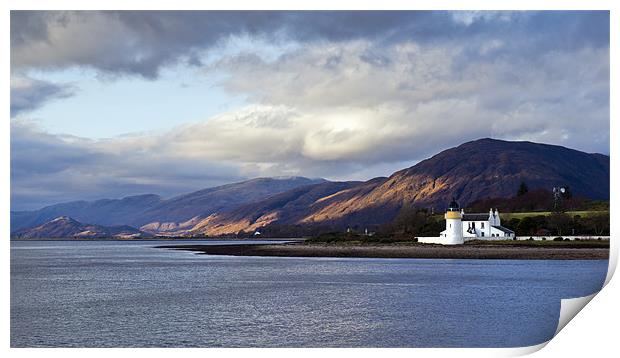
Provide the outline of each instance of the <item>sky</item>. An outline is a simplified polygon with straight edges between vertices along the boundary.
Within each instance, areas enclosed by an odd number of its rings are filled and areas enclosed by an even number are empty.
[[[117,12],[11,11],[11,210],[30,210],[54,203],[153,193],[167,197],[212,186],[263,176],[302,176],[335,180],[365,180],[406,168],[442,150],[484,137],[556,144],[588,152],[609,153],[609,13],[605,11],[338,11],[297,12],[293,11],[123,11]]]

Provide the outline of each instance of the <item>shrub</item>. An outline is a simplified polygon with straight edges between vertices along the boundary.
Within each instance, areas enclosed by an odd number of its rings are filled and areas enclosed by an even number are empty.
[[[561,237],[556,237],[552,240],[555,241],[563,241],[565,240]]]
[[[546,241],[547,240],[544,236],[542,239],[542,241]]]

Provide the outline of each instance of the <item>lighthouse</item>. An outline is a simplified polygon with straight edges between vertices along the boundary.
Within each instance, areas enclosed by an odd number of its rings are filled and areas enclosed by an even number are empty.
[[[462,244],[466,241],[473,240],[517,240],[514,231],[502,226],[498,209],[490,209],[489,213],[466,213],[459,206],[459,205],[453,197],[445,213],[446,229],[440,232],[439,237],[416,237],[417,242],[431,244],[453,245]]]
[[[446,226],[442,243],[447,245],[464,244],[463,230],[462,217],[462,213],[456,200],[453,198],[452,202],[449,205],[447,210],[445,214]]]

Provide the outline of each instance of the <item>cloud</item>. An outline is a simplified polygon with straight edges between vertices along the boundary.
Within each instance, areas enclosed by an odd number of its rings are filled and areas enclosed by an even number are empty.
[[[219,85],[231,94],[244,96],[251,105],[164,132],[97,140],[50,134],[25,119],[12,120],[11,145],[12,204],[16,207],[32,207],[60,201],[151,193],[171,195],[255,176],[298,175],[336,179],[366,179],[405,168],[440,151],[480,137],[535,141],[562,145],[590,152],[609,153],[609,41],[608,12],[449,13],[445,12],[242,12],[43,12],[11,13],[24,21],[12,21],[12,65],[22,71],[35,68],[91,67],[108,74],[133,74],[155,79],[161,67],[182,60],[202,69],[206,77],[218,73]],[[250,41],[275,42],[276,53],[265,57],[253,47],[227,48],[244,35]],[[38,95],[24,96],[21,112],[59,96],[43,91]],[[206,62],[202,51],[216,48],[220,51]],[[53,84],[39,83],[23,87],[31,89]]]
[[[491,21],[498,20],[507,22],[512,20],[513,16],[518,16],[518,12],[508,11],[455,11],[451,13],[452,17],[455,22],[461,24],[468,26],[472,25],[474,23],[482,21]]]
[[[34,110],[53,100],[65,98],[72,96],[75,92],[75,88],[71,85],[64,84],[56,84],[49,82],[30,78],[26,76],[12,76],[10,81],[11,99],[10,109],[12,118],[20,113]]]
[[[163,66],[183,62],[190,65],[200,65],[205,52],[218,49],[233,37],[245,36],[271,43],[288,43],[343,42],[363,40],[389,44],[407,39],[422,43],[454,42],[477,40],[500,34],[511,43],[517,43],[523,55],[527,44],[527,54],[543,49],[560,49],[583,45],[604,46],[609,43],[609,11],[548,11],[508,12],[486,11],[473,12],[419,11],[168,11],[11,11],[11,69],[58,69],[75,66],[90,67],[111,75],[132,74],[155,79]]]
[[[149,138],[134,141],[135,137],[113,140],[93,140],[71,136],[55,135],[45,132],[34,122],[21,119],[12,119],[11,124],[11,198],[12,210],[34,209],[46,205],[74,200],[88,200],[104,198],[116,198],[129,195],[152,193],[168,196],[231,182],[245,178],[234,165],[223,162],[211,162],[205,159],[178,157],[155,150],[149,146],[155,143]]]
[[[500,39],[485,41],[446,45],[422,44],[406,41],[386,46],[367,41],[352,41],[336,45],[329,43],[303,47],[273,61],[266,61],[250,54],[244,54],[220,61],[211,70],[229,72],[222,86],[232,93],[249,96],[250,100],[264,105],[285,107],[299,114],[294,122],[304,137],[297,140],[300,155],[316,159],[353,160],[367,163],[393,160],[422,159],[425,155],[446,147],[446,143],[457,145],[464,141],[484,137],[535,140],[563,145],[588,151],[609,152],[609,48],[584,47],[578,50],[542,51],[533,58],[507,56]],[[473,53],[478,53],[476,60],[472,62]]]

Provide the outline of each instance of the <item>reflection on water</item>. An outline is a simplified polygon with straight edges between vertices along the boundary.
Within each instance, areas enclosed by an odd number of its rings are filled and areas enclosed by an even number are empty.
[[[35,242],[11,242],[11,347],[55,346],[76,347],[458,347],[500,347],[533,345],[548,340],[555,331],[559,315],[560,299],[587,295],[601,289],[607,270],[607,261],[558,261],[288,258],[211,256],[153,248],[163,242],[102,242],[39,241]]]

